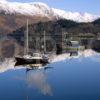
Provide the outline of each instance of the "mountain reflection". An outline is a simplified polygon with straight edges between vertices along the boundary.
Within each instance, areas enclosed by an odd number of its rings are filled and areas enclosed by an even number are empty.
[[[69,53],[66,53],[58,55],[52,55],[50,58],[50,63],[59,62],[60,61],[69,60],[75,58],[80,58],[78,59],[83,58],[90,57],[90,59],[93,58],[91,59],[95,58],[93,59],[97,58],[94,56],[99,56],[100,54],[100,53],[97,52],[91,49],[89,49],[82,51],[78,51],[78,55],[74,55],[72,56],[71,54],[71,57]],[[14,67],[15,63],[15,59],[13,58],[6,58],[2,60],[0,60],[0,73],[13,69],[11,70],[15,70],[21,68],[26,68],[24,66],[16,67]],[[44,73],[42,72],[41,72],[42,74]],[[48,68],[47,66],[46,68]],[[28,73],[30,73],[29,71]],[[37,73],[39,73],[38,71]]]
[[[46,71],[41,70],[37,70],[33,71],[35,70],[31,70],[27,72],[27,76],[26,80],[28,84],[29,87],[34,87],[38,90],[44,95],[48,95],[52,96],[53,95],[51,87],[48,82],[47,79],[45,72]]]
[[[0,61],[0,73],[4,72],[8,70],[14,69],[14,66],[15,62],[13,58],[6,58]]]

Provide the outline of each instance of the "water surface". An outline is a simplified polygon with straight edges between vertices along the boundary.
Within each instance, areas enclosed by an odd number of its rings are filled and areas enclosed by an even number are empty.
[[[93,56],[91,57],[82,57],[78,58],[68,59],[50,64],[49,64],[47,69],[43,69],[27,70],[27,68],[23,67],[25,68],[15,69],[17,68],[10,69],[1,73],[0,74],[0,100],[57,100],[55,99],[62,100],[100,100],[100,65],[99,58],[100,56]]]

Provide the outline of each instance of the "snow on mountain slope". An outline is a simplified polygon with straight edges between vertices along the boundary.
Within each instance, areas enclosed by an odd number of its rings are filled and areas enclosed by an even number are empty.
[[[53,13],[49,7],[45,4],[41,3],[25,3],[11,2],[13,3],[9,2],[1,2],[0,0],[0,9],[1,11],[5,11],[5,13],[12,13],[10,14],[14,13],[18,13],[28,15],[37,15],[35,14],[44,15],[48,15]]]
[[[52,8],[54,12],[54,14],[60,16],[58,17],[62,17],[62,18],[71,20],[81,22],[91,22],[98,18],[99,16],[100,18],[100,16],[94,15],[87,13],[82,14],[77,12],[68,12],[61,10]]]
[[[68,12],[61,10],[53,8],[51,8],[47,5],[43,3],[38,2],[26,3],[13,2],[9,2],[5,0],[1,0],[0,3],[0,12],[5,12],[7,14],[14,14],[19,13],[17,14],[32,15],[30,16],[37,15],[51,17],[59,18],[63,18],[72,20],[80,22],[90,22],[98,18],[99,16],[100,18],[100,16],[89,14],[87,13],[81,14],[77,12]]]

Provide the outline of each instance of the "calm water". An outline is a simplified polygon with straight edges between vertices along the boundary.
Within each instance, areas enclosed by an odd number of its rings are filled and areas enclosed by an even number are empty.
[[[96,56],[94,57],[88,57],[84,58],[82,57],[74,59],[66,60],[50,64],[49,66],[48,64],[48,69],[32,70],[28,70],[25,68],[17,69],[13,69],[0,73],[0,100],[57,100],[55,99],[62,100],[100,100],[100,60],[99,58],[100,56],[96,57]]]

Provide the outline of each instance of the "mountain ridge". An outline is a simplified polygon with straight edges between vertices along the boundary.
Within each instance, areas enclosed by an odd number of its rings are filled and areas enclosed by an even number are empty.
[[[43,17],[44,16],[51,18],[49,17],[54,17],[58,19],[61,18],[62,18],[75,21],[80,22],[91,22],[97,19],[98,18],[100,18],[100,16],[98,15],[94,15],[87,13],[82,14],[78,12],[67,12],[63,10],[58,9],[50,7],[46,4],[39,2],[22,3],[16,2],[10,2],[3,0],[5,1],[0,1],[0,12],[5,12],[5,14],[15,14],[30,15],[30,16],[39,15]]]

